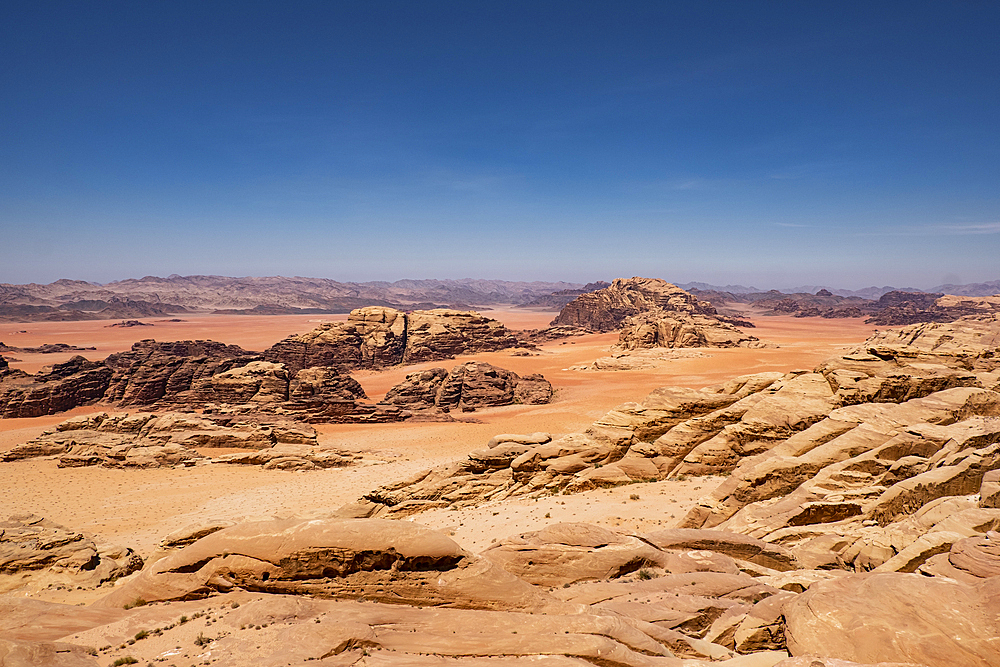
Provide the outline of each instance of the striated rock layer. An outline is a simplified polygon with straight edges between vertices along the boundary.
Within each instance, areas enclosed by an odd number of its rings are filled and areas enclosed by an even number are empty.
[[[461,354],[499,350],[518,346],[519,342],[512,332],[498,322],[475,313],[443,309],[405,313],[391,308],[369,307],[352,311],[345,322],[326,323],[310,332],[289,337],[265,351],[265,360],[284,364],[292,372],[315,366],[334,366],[346,369],[363,368],[380,368],[388,366],[446,359]]]
[[[912,513],[934,497],[977,492],[985,473],[1000,466],[1000,361],[996,357],[1000,319],[968,319],[949,325],[917,325],[905,331],[876,335],[851,354],[829,360],[813,371],[755,374],[699,390],[661,387],[640,403],[623,404],[581,433],[569,434],[544,443],[496,442],[466,458],[366,494],[370,514],[409,514],[430,507],[463,506],[514,496],[576,491],[681,475],[727,474],[732,476],[683,525],[694,527],[732,526],[745,533],[764,537],[788,524],[802,526],[842,521],[885,525]],[[785,502],[773,500],[794,492]]]
[[[477,408],[515,404],[544,404],[550,402],[553,392],[552,385],[539,374],[520,377],[516,373],[481,362],[472,361],[454,367],[450,372],[442,368],[433,368],[407,375],[404,381],[388,391],[382,403],[412,410],[423,410],[435,408],[447,411],[454,409],[471,412]]]

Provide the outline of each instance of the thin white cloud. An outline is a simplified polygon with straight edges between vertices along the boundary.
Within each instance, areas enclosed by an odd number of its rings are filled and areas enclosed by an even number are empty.
[[[1000,222],[957,225],[940,225],[936,227],[940,233],[971,234],[991,234],[1000,233]]]
[[[888,228],[878,231],[860,233],[859,236],[932,236],[955,235],[987,235],[1000,233],[1000,222],[990,222],[986,223],[953,224],[949,223],[925,225],[917,225]]]

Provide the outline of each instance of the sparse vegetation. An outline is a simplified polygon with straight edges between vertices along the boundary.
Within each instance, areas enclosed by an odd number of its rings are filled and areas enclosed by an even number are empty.
[[[204,634],[199,632],[198,637],[194,641],[195,644],[200,647],[203,647],[209,644],[213,641],[213,638],[205,636]]]
[[[131,656],[125,656],[117,659],[112,663],[111,667],[119,667],[122,665],[126,665],[137,664],[139,661],[135,658]]]
[[[641,580],[649,580],[653,578],[653,574],[650,570],[643,568],[638,571],[638,578]]]
[[[141,630],[134,635],[134,639],[137,641],[147,638],[150,634],[149,632],[145,630]]]
[[[138,607],[144,606],[148,604],[148,602],[141,598],[137,598],[123,605],[123,608],[127,610]]]

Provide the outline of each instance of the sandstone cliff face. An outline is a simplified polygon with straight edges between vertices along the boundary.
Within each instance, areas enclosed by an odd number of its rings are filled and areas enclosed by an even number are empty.
[[[211,341],[192,341],[158,342],[150,339],[135,343],[130,351],[111,355],[106,359],[105,364],[114,371],[104,400],[124,406],[152,404],[165,397],[189,390],[199,381],[228,370],[261,358],[239,347]]]
[[[52,414],[99,401],[104,396],[112,376],[112,371],[100,362],[91,362],[80,356],[75,356],[67,362],[53,365],[32,376],[19,371],[0,372],[0,418],[33,417]]]
[[[361,368],[380,368],[394,365],[446,359],[461,354],[499,350],[517,346],[518,342],[514,335],[500,323],[475,313],[442,309],[406,313],[385,307],[368,307],[352,311],[346,322],[327,323],[310,332],[290,337],[269,348],[263,355],[266,360],[284,364],[292,372],[315,366],[336,366],[348,369]]]
[[[472,361],[455,367],[449,372],[442,368],[429,369],[408,375],[404,382],[392,388],[381,403],[412,410],[425,410],[435,408],[446,411],[453,410],[472,411],[478,408],[515,404],[542,404],[550,402],[553,391],[550,383],[537,373],[523,378],[512,372],[486,363]]]
[[[661,279],[633,277],[629,279],[615,279],[609,287],[581,295],[568,304],[552,322],[551,326],[575,326],[598,332],[608,332],[620,328],[627,317],[650,311],[662,311],[692,315],[717,315],[716,309],[707,302],[701,301],[689,293]]]

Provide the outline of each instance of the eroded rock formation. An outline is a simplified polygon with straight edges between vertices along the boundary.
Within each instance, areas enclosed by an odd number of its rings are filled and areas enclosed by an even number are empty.
[[[519,346],[519,342],[512,332],[498,322],[473,312],[438,309],[406,313],[387,307],[367,307],[351,311],[347,321],[324,324],[310,332],[289,337],[264,352],[265,360],[284,364],[292,372],[315,366],[334,366],[347,369],[364,368],[380,368],[388,366],[446,359],[462,354],[500,350]]]
[[[35,590],[55,585],[92,588],[139,570],[143,563],[141,558],[129,548],[97,543],[93,538],[65,527],[45,518],[33,515],[14,515],[0,522],[0,592],[28,588]]]
[[[949,325],[916,325],[904,331],[878,334],[850,354],[830,360],[811,372],[768,373],[746,376],[700,390],[661,388],[639,403],[626,404],[609,413],[583,433],[569,434],[543,444],[497,443],[466,458],[367,494],[371,513],[415,513],[427,507],[462,506],[513,496],[569,491],[684,475],[731,474],[717,499],[697,510],[686,525],[710,527],[723,523],[747,505],[760,501],[776,531],[790,522],[801,525],[846,519],[885,523],[934,497],[961,487],[976,491],[985,472],[1000,466],[1000,454],[990,449],[1000,438],[1000,364],[996,359],[1000,321],[991,318],[965,320]],[[846,492],[847,485],[815,475],[834,464],[865,470],[852,473],[859,491]],[[797,496],[786,501],[787,517],[771,499],[791,493],[802,484]],[[837,480],[847,475],[832,467],[828,473]]]
[[[571,327],[600,332],[621,329],[619,347],[628,350],[655,348],[718,347],[753,346],[759,344],[758,339],[739,330],[733,325],[752,326],[750,322],[720,315],[712,305],[663,280],[634,277],[630,279],[616,279],[609,287],[582,295],[566,306],[552,323],[554,328],[563,329]]]
[[[112,370],[100,362],[91,362],[81,356],[75,356],[66,362],[52,365],[33,375],[6,368],[7,364],[3,363],[4,369],[0,371],[0,418],[34,417],[51,414],[98,402],[105,395],[112,377]]]
[[[630,279],[615,279],[609,287],[581,295],[565,306],[552,322],[551,326],[571,326],[599,332],[613,331],[620,328],[627,317],[649,312],[666,312],[678,314],[712,316],[718,313],[708,302],[701,301],[689,293],[664,280],[635,277]]]
[[[387,393],[382,403],[412,410],[425,410],[430,409],[472,411],[478,408],[515,404],[542,404],[550,402],[553,392],[551,384],[538,373],[521,378],[516,373],[481,362],[471,361],[454,367],[450,372],[442,368],[432,368],[407,375],[405,380]]]
[[[47,456],[57,457],[59,467],[82,467],[94,465],[119,468],[143,468],[189,466],[212,462],[263,466],[267,469],[303,470],[354,465],[365,461],[360,453],[319,445],[313,427],[265,414],[243,415],[203,415],[169,412],[161,413],[114,414],[99,413],[69,419],[35,439],[16,446],[0,455],[0,461],[7,462]],[[195,449],[232,448],[248,450],[209,458]]]

